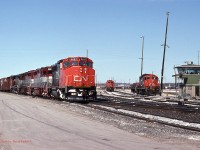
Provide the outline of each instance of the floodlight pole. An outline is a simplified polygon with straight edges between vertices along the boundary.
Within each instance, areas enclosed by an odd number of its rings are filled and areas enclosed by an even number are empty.
[[[167,44],[166,46],[167,38],[168,25],[168,21],[169,13],[168,11],[166,15],[167,15],[166,29],[165,36],[164,48],[163,57],[162,67],[161,76],[161,90],[160,95],[162,95],[163,89],[163,81],[164,69],[165,55],[166,48]]]
[[[141,77],[143,73],[143,58],[144,60],[143,56],[144,46],[144,36],[140,37],[142,38],[142,51],[141,64]]]

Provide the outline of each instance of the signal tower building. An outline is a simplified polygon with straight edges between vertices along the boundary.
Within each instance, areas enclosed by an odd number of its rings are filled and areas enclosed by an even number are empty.
[[[200,96],[200,65],[194,65],[192,61],[188,61],[187,63],[186,61],[186,65],[176,66],[175,69],[177,69],[178,73],[178,74],[175,75],[175,79],[177,76],[179,81],[179,86],[181,90],[180,93],[180,95],[185,96],[198,97]]]

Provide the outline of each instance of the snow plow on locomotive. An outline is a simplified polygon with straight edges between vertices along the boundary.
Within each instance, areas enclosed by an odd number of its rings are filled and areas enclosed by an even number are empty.
[[[21,74],[12,76],[5,78],[0,79],[0,91],[9,91],[15,93],[25,94],[35,96],[51,97],[52,98],[66,99],[71,101],[76,100],[87,101],[90,99],[96,99],[95,73],[95,71],[93,68],[93,61],[86,57],[68,57],[70,58],[63,59],[59,61],[55,64],[51,66],[44,67],[34,70],[29,71]]]
[[[143,74],[141,77],[140,75],[139,82],[135,83],[132,84],[131,89],[132,92],[137,94],[146,95],[150,95],[154,94],[152,95],[160,94],[160,87],[159,80],[157,76],[153,74]]]

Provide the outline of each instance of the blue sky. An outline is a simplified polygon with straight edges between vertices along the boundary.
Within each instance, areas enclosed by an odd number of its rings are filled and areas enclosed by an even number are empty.
[[[170,47],[166,51],[164,78],[164,82],[174,82],[172,76],[174,73],[173,66],[182,64],[186,61],[193,61],[198,64],[198,55],[200,39],[200,8],[200,0],[0,0],[0,78],[24,72],[53,64],[59,60],[71,56],[86,56],[86,50],[88,49],[90,58],[94,61],[94,67],[96,71],[98,82],[104,82],[108,79],[113,79],[119,82],[133,82],[137,81],[140,74],[142,41],[141,36],[145,36],[144,47],[144,68],[143,73],[154,73],[160,77],[162,64],[163,48],[161,45],[164,41],[166,22],[166,12],[170,11],[167,43]]]

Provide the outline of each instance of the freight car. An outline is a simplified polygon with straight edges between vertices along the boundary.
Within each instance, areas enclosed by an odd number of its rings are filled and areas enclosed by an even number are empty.
[[[132,84],[131,89],[132,92],[135,93],[143,95],[150,95],[154,94],[155,95],[160,93],[160,87],[159,80],[157,76],[153,74],[143,74],[141,77],[140,75],[139,82],[135,83]]]
[[[51,66],[44,67],[34,70],[29,71],[21,74],[12,76],[5,78],[0,79],[0,91],[10,91],[15,93],[26,94],[34,96],[39,96],[55,98],[64,99],[71,100],[69,101],[76,100],[80,100],[87,101],[90,99],[96,99],[95,73],[95,71],[93,68],[93,61],[86,57],[71,57],[59,60],[57,63]]]
[[[112,92],[113,92],[115,87],[115,84],[113,80],[107,80],[106,85],[106,90]]]

